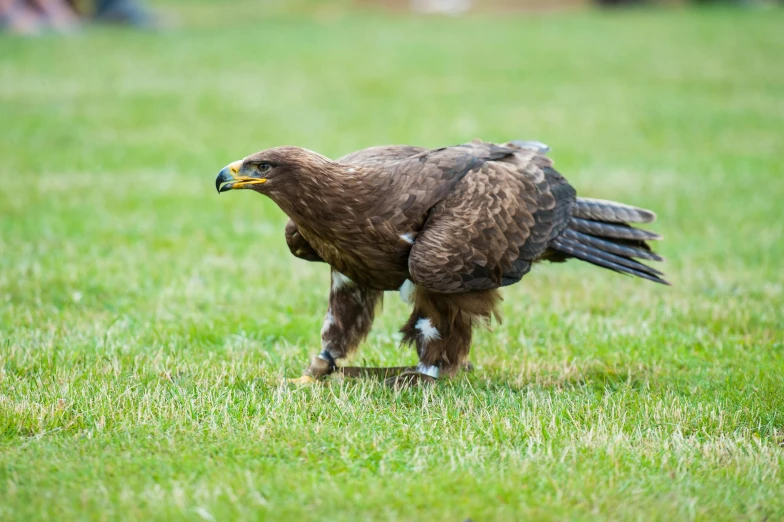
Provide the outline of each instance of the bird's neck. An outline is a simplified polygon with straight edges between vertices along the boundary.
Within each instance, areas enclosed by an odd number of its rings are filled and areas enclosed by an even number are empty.
[[[319,232],[336,226],[345,227],[366,218],[367,210],[374,199],[375,185],[370,177],[364,177],[360,169],[348,166],[333,164],[314,173],[308,172],[299,173],[293,181],[278,191],[271,191],[268,195],[292,220],[300,226]]]

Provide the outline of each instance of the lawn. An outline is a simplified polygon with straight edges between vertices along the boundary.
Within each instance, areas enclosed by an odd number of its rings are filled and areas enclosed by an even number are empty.
[[[265,11],[254,2],[178,2],[161,6],[179,19],[176,27],[160,34],[98,28],[67,37],[0,38],[0,440],[0,519],[5,520],[350,520],[784,520],[784,101],[784,12],[746,10],[599,12],[419,19],[327,8],[302,16],[279,6]],[[655,209],[671,288],[635,280],[579,262],[539,267],[504,293],[504,322],[478,334],[471,354],[476,371],[426,389],[393,392],[374,380],[340,381],[300,389],[281,382],[298,374],[318,347],[330,275],[324,266],[291,258],[283,238],[284,215],[267,199],[252,193],[215,194],[214,179],[221,166],[257,150],[284,143],[304,146],[334,157],[365,146],[385,143],[452,144],[474,139],[538,139],[551,144],[557,165],[582,195],[612,199]],[[390,293],[373,332],[352,362],[375,365],[412,364],[414,351],[397,348],[407,306]]]

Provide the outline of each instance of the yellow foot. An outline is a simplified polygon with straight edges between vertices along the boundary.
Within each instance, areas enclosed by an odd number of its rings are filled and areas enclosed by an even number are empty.
[[[298,378],[285,379],[287,380],[285,381],[291,384],[302,385],[310,385],[318,383],[318,380],[308,375],[304,375]]]

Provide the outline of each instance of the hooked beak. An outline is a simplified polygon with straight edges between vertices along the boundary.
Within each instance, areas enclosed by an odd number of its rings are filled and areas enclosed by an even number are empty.
[[[248,188],[254,185],[259,185],[265,183],[268,179],[239,175],[243,162],[241,159],[228,165],[221,170],[218,175],[215,182],[216,189],[219,193],[231,190]]]

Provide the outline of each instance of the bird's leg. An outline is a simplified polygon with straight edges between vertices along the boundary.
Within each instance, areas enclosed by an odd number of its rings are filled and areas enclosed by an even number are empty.
[[[489,321],[493,316],[498,317],[497,308],[500,297],[496,290],[479,291],[462,294],[437,294],[417,287],[414,294],[414,309],[407,323],[402,329],[404,343],[415,344],[419,358],[419,363],[415,369],[386,380],[387,384],[396,387],[428,383],[433,382],[441,376],[452,376],[460,369],[470,371],[471,366],[467,359],[472,339],[472,328],[478,323]]]
[[[322,351],[313,357],[303,376],[293,381],[298,383],[311,382],[326,376],[337,370],[336,361],[351,354],[370,331],[374,318],[376,305],[381,301],[384,292],[361,287],[342,274],[333,270],[328,310],[321,331]]]
[[[404,336],[403,343],[415,344],[420,363],[413,369],[386,380],[387,384],[394,387],[408,386],[435,382],[442,375],[452,376],[465,362],[470,348],[472,332],[472,320],[469,314],[464,313],[451,302],[449,296],[417,291],[414,300],[414,309],[407,323],[401,330]]]
[[[442,316],[433,318],[418,314],[416,309],[403,329],[404,341],[411,342],[415,344],[419,358],[419,362],[415,368],[386,380],[387,384],[396,387],[433,383],[440,377],[453,375],[468,364],[466,360],[470,347],[472,330],[470,318],[459,315],[452,321],[444,321]]]

